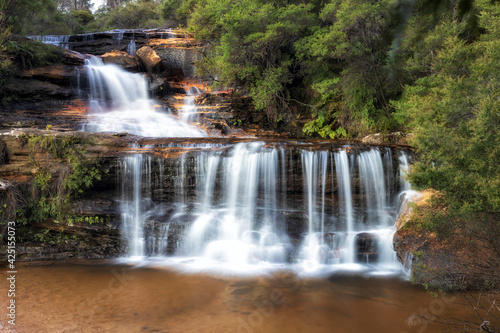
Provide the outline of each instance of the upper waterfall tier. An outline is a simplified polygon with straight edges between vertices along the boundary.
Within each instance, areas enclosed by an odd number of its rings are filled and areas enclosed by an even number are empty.
[[[88,101],[91,112],[88,122],[84,125],[83,130],[93,132],[125,132],[146,137],[202,137],[208,135],[197,128],[177,119],[165,110],[156,110],[154,106],[154,100],[149,98],[146,79],[143,75],[130,73],[113,64],[104,64],[100,58],[92,57],[85,61],[85,67],[78,72],[78,86],[81,93]]]

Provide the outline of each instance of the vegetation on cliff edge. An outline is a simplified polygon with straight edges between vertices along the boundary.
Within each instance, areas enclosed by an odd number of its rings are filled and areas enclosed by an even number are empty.
[[[103,222],[102,217],[90,216],[78,216],[73,213],[71,205],[73,199],[80,197],[97,182],[105,171],[101,166],[87,157],[85,147],[93,142],[75,137],[60,137],[48,135],[42,136],[24,136],[20,137],[21,144],[27,148],[30,163],[33,168],[33,177],[31,183],[12,183],[0,199],[0,204],[3,208],[0,212],[1,221],[15,220],[18,226],[17,231],[18,241],[49,241],[53,242],[63,237],[73,237],[64,233],[65,228],[70,227],[76,223],[94,223]],[[47,222],[53,226],[47,229]]]

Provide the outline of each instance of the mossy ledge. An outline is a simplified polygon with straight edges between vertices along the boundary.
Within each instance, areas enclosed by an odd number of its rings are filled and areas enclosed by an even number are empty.
[[[18,260],[78,258],[114,258],[122,252],[119,231],[119,216],[114,200],[116,185],[115,179],[116,159],[130,144],[131,137],[79,132],[58,132],[49,130],[27,129],[14,129],[1,135],[2,158],[0,162],[0,215],[2,223],[0,227],[4,236],[7,221],[16,221],[17,251]],[[6,246],[2,246],[2,256]]]

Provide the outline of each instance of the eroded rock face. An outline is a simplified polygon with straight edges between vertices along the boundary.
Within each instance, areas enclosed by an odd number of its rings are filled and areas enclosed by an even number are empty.
[[[11,78],[4,84],[3,88],[6,91],[19,97],[39,99],[47,98],[64,99],[75,96],[75,92],[73,90],[66,88],[60,86],[52,83],[39,81],[34,79],[27,79]]]
[[[162,60],[158,55],[152,48],[148,46],[143,46],[135,53],[149,73],[158,73],[162,71],[164,67],[163,66]]]
[[[466,233],[462,230],[458,229],[451,235],[445,237],[427,230],[420,230],[414,226],[414,206],[405,203],[396,222],[397,230],[393,239],[393,243],[398,259],[405,267],[409,273],[412,282],[423,285],[429,288],[447,291],[452,290],[482,289],[497,288],[500,284],[500,254],[498,250],[498,240],[488,238],[495,233]],[[426,191],[413,200],[416,207],[425,207],[436,192]]]
[[[73,76],[74,66],[64,64],[56,64],[49,66],[34,68],[24,71],[23,76],[26,78],[32,78],[38,80],[44,81],[48,81],[54,84],[68,86]]]
[[[64,54],[63,58],[61,62],[67,65],[69,65],[78,66],[83,64],[85,59],[86,59],[86,56],[78,52],[73,51],[65,49],[64,48],[63,54]]]
[[[382,133],[371,134],[361,139],[361,143],[362,142],[366,144],[383,145],[389,144],[404,145],[409,145],[409,141],[408,141],[411,137],[411,135],[399,132],[393,132],[395,133],[381,134]]]
[[[184,46],[178,46],[174,44],[168,44],[155,47],[155,51],[158,55],[164,62],[165,66],[169,72],[169,76],[176,77],[193,77],[195,74],[195,69],[194,62],[199,59],[198,49]]]
[[[75,51],[84,54],[101,55],[114,50],[122,51],[126,51],[126,45],[122,45],[115,40],[110,34],[96,34],[94,39],[82,41],[77,41],[73,43],[71,48]]]

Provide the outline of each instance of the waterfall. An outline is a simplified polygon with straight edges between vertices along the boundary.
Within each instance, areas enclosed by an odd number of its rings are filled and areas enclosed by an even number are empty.
[[[91,112],[83,129],[90,132],[126,132],[140,136],[157,137],[198,137],[207,136],[204,132],[182,121],[177,120],[174,116],[163,110],[157,110],[153,107],[154,101],[149,98],[147,81],[143,75],[130,73],[113,64],[104,64],[100,58],[92,57],[85,60],[85,67],[77,72],[78,86],[83,98],[89,99],[89,107]]]
[[[132,30],[132,38],[129,42],[127,46],[127,53],[132,56],[134,56],[136,55],[136,51],[135,34],[135,30]]]
[[[201,93],[200,89],[195,86],[193,86],[187,90],[186,91],[186,97],[184,100],[184,104],[181,110],[181,119],[186,122],[192,122],[197,120],[198,116],[195,100],[196,96],[200,95]]]
[[[179,158],[167,160],[156,156],[126,157],[121,161],[122,171],[122,183],[129,183],[122,190],[122,202],[124,230],[124,239],[129,246],[128,256],[160,257],[205,265],[213,264],[234,266],[249,265],[254,267],[291,264],[306,267],[349,267],[363,265],[382,270],[396,271],[401,269],[392,250],[393,223],[397,214],[397,198],[405,180],[399,176],[408,167],[399,156],[409,156],[402,151],[396,151],[394,159],[392,149],[364,147],[336,147],[312,150],[300,145],[272,144],[257,141],[249,142],[214,144],[192,144]],[[179,149],[179,144],[171,144],[160,149]]]
[[[399,180],[401,185],[400,188],[401,191],[407,191],[411,189],[411,186],[409,182],[405,177],[407,173],[409,170],[409,164],[408,155],[403,151],[401,152],[400,153],[399,159],[400,171],[400,176]]]
[[[354,243],[353,207],[352,200],[351,177],[347,152],[344,148],[339,153],[335,153],[336,176],[338,185],[339,201],[341,203],[343,202],[342,208],[344,211],[343,216],[345,220],[345,229],[347,233],[346,242],[346,262],[353,263],[355,258]]]
[[[68,49],[69,49],[69,40],[70,36],[68,35],[39,35],[35,36],[27,36],[27,38],[47,44],[62,47]]]
[[[135,40],[132,39],[127,46],[127,53],[132,56],[135,56],[136,54],[136,45]]]
[[[142,179],[143,157],[141,154],[132,155],[126,156],[122,165],[121,173],[122,179],[122,196],[121,200],[122,224],[122,235],[128,246],[128,255],[133,258],[138,258],[143,256],[145,243],[144,238],[144,218],[143,214],[145,208],[142,204]],[[130,184],[132,188],[130,189]]]
[[[272,150],[263,149],[263,142],[237,144],[225,157],[217,153],[196,157],[198,166],[203,165],[203,172],[198,175],[203,194],[199,202],[198,216],[188,233],[183,254],[202,255],[209,259],[218,260],[229,263],[234,264],[262,261],[281,261],[280,255],[284,252],[280,247],[280,240],[276,235],[273,213],[276,209],[275,186],[277,178],[276,174],[277,152]],[[213,192],[218,180],[216,176],[217,172],[221,173],[224,197],[218,202],[213,203]]]
[[[386,187],[384,167],[381,154],[380,149],[373,149],[369,151],[361,153],[358,157],[361,190],[365,203],[366,210],[368,214],[368,224],[373,225],[382,225],[386,227],[390,227],[389,216],[385,213],[387,212],[386,193]]]

